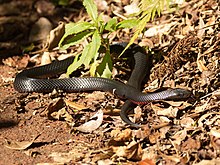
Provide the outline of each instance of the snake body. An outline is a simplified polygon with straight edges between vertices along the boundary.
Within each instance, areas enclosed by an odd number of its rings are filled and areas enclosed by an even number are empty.
[[[134,44],[127,49],[124,55],[132,55],[134,59],[135,65],[129,80],[127,84],[117,81],[109,79],[98,77],[79,77],[75,78],[53,79],[49,79],[46,77],[51,77],[61,73],[66,72],[67,68],[73,61],[75,57],[71,57],[61,61],[55,61],[50,64],[29,69],[23,71],[17,74],[14,83],[14,87],[17,91],[22,92],[50,92],[54,90],[62,90],[66,92],[72,92],[91,91],[96,90],[107,91],[112,93],[122,98],[128,99],[125,104],[122,108],[120,115],[123,121],[135,127],[139,127],[139,125],[132,122],[128,119],[127,114],[127,109],[132,106],[133,103],[138,104],[145,104],[151,101],[157,100],[172,99],[181,99],[189,97],[190,91],[178,88],[174,89],[170,89],[163,91],[155,93],[141,93],[141,84],[144,77],[148,69],[148,56],[145,52],[140,46]],[[110,46],[111,52],[118,53],[125,48],[126,44],[124,43],[122,44],[118,44]]]

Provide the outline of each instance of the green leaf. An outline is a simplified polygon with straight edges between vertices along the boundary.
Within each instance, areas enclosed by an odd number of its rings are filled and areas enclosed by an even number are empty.
[[[70,35],[76,34],[86,30],[93,29],[92,27],[94,26],[90,23],[88,22],[78,22],[76,23],[70,23],[65,25],[65,33],[61,39],[59,43],[59,47],[60,47],[65,38],[69,36]]]
[[[82,54],[81,54],[79,59],[78,55],[79,56],[78,54],[76,61],[75,59],[74,62],[69,66],[67,70],[67,74],[69,75],[76,70],[82,65],[83,65],[85,60],[86,60],[86,57],[88,53],[91,46],[90,43],[86,45],[83,50]]]
[[[101,37],[98,32],[98,30],[96,30],[93,35],[92,40],[90,43],[90,46],[89,51],[86,56],[86,58],[84,62],[85,66],[87,67],[90,63],[93,58],[95,62],[96,58],[97,60],[98,55],[98,51],[100,47],[101,43]]]
[[[125,51],[125,50],[129,48],[129,46],[133,44],[135,40],[136,38],[137,40],[138,35],[141,34],[141,33],[145,27],[147,21],[148,23],[151,17],[151,15],[149,14],[147,15],[144,17],[143,18],[139,23],[138,22],[137,28],[134,34],[130,40],[128,44],[125,49],[124,49],[120,55],[121,56]]]
[[[96,74],[96,69],[98,65],[98,63],[99,62],[95,61],[91,64],[90,71],[89,70],[90,74],[90,75],[94,77]]]
[[[107,51],[105,55],[102,60],[102,61],[97,68],[97,74],[102,77],[109,78],[111,77],[112,73],[112,66],[113,66],[110,53],[108,52]]]
[[[82,65],[78,60],[79,56],[79,53],[75,58],[73,63],[67,68],[67,74],[68,76],[78,68]]]
[[[105,26],[105,30],[112,32],[114,32],[116,29],[117,19],[115,18],[110,19],[108,22],[107,22]]]
[[[95,62],[98,55],[98,51],[100,47],[101,43],[101,38],[97,30],[96,30],[93,35],[92,40],[90,43],[85,46],[81,55],[79,59],[77,57],[77,60],[74,60],[73,65],[72,63],[68,69],[67,68],[67,73],[68,75],[75,71],[77,69],[82,65],[85,65],[85,67],[88,67],[92,60],[93,59],[94,59],[94,63]]]
[[[131,19],[127,20],[124,20],[120,22],[116,25],[117,29],[130,28],[128,29],[136,27],[140,21],[141,20],[135,19]]]
[[[69,1],[70,0],[59,0],[58,4],[61,5],[65,6],[68,5]]]
[[[109,63],[107,63],[102,75],[100,76],[106,78],[111,78],[112,74],[112,69],[110,69],[109,65],[107,64]]]
[[[94,22],[96,22],[98,15],[97,7],[94,2],[93,0],[83,0],[83,4],[85,7],[88,14],[93,21]]]
[[[70,47],[71,46],[78,44],[84,40],[84,39],[88,37],[94,33],[93,31],[85,31],[81,32],[77,34],[72,36],[72,37],[70,36],[65,39],[62,44],[61,46],[60,44],[60,49],[66,49]],[[69,38],[70,37],[72,38]]]

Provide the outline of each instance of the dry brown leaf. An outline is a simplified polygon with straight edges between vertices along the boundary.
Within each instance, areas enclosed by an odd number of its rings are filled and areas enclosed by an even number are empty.
[[[176,117],[179,110],[180,109],[171,106],[168,108],[164,108],[164,109],[160,111],[156,111],[156,112],[157,115],[161,115],[169,117],[171,117],[175,118]],[[153,110],[156,110],[153,108],[152,106]]]
[[[213,128],[210,130],[209,136],[210,134],[210,143],[212,147],[216,150],[220,150],[220,133],[219,129]]]
[[[104,159],[106,160],[98,160],[97,163],[99,165],[111,165],[115,163],[113,161],[109,159]]]
[[[68,123],[72,123],[73,122],[73,118],[68,112],[65,108],[63,108],[61,109],[56,112],[51,113],[50,116],[51,117],[54,119],[60,120],[64,120],[68,122]]]
[[[42,56],[41,61],[41,65],[43,65],[50,64],[52,61],[50,54],[50,52],[45,51]]]
[[[182,34],[186,36],[187,34],[188,36],[189,32],[194,30],[194,25],[192,23],[191,19],[188,18],[188,14],[186,14],[186,18],[185,19],[186,23],[186,27],[185,25],[182,30]]]
[[[208,21],[206,24],[207,27],[208,25],[208,32],[206,33],[210,34],[214,32],[214,30],[212,26],[210,25],[214,25],[216,20],[217,20],[214,14]]]
[[[148,159],[153,161],[156,162],[158,157],[158,153],[157,153],[154,151],[158,149],[158,148],[157,144],[149,146],[148,147],[143,149],[143,153],[142,160]]]
[[[152,37],[157,35],[161,35],[168,32],[171,28],[177,24],[177,22],[173,21],[173,22],[162,25],[160,25],[154,26],[145,31],[144,34],[145,37]]]
[[[66,165],[63,163],[38,163],[35,165]]]
[[[127,15],[129,15],[137,13],[141,10],[140,9],[138,6],[138,2],[140,1],[136,0],[133,0],[131,4],[127,5],[124,7],[125,13]]]
[[[201,144],[199,140],[192,139],[194,138],[189,137],[187,140],[182,143],[181,147],[183,151],[190,151],[188,150],[193,151],[197,151],[199,148],[200,150]]]
[[[116,130],[112,130],[111,133],[111,137],[116,141],[122,141],[122,142],[126,141],[130,141],[132,137],[132,133],[131,129],[127,129],[120,131],[122,130],[117,129]]]
[[[184,118],[180,120],[180,125],[185,128],[190,129],[194,129],[195,125],[195,122],[192,118],[188,117],[184,117]]]
[[[142,110],[140,106],[137,106],[134,110],[134,118],[136,122],[139,121],[140,121],[142,114]]]
[[[200,113],[205,111],[207,106],[209,105],[206,103],[200,106],[195,107],[195,113]]]
[[[54,112],[57,112],[61,109],[65,107],[65,103],[64,100],[59,98],[60,99],[55,99],[52,101],[50,103],[47,108],[46,108],[44,112],[41,113],[42,116],[48,116],[46,117],[51,118],[51,114]],[[52,118],[53,120],[53,117]]]
[[[101,100],[105,100],[106,99],[105,94],[104,92],[99,91],[95,91],[90,94],[87,94],[85,98],[86,98],[92,101]]]
[[[218,159],[213,159],[211,160],[203,160],[198,163],[194,163],[193,165],[219,165],[220,164],[220,160]]]
[[[102,123],[103,119],[103,111],[101,110],[99,110],[95,115],[90,118],[90,121],[87,122],[83,124],[78,127],[75,127],[73,128],[82,132],[91,132],[97,129],[98,128],[99,128]],[[95,118],[97,119],[94,119]]]
[[[209,70],[208,69],[204,64],[204,57],[202,56],[198,56],[197,61],[197,66],[200,71],[201,72]]]
[[[181,161],[182,157],[178,155],[174,155],[170,156],[166,155],[161,152],[159,152],[159,154],[163,159],[168,160],[166,159],[171,160],[177,163]]]
[[[161,133],[158,131],[154,132],[149,135],[149,140],[151,144],[156,144],[158,139],[161,137]]]
[[[217,90],[212,93],[213,97],[214,96],[218,98],[220,98],[220,89]]]
[[[63,163],[67,163],[71,161],[74,161],[75,162],[81,159],[81,158],[85,155],[81,153],[76,150],[73,150],[67,153],[54,152],[49,155],[49,157],[52,157],[55,162]]]
[[[147,159],[141,160],[143,161],[138,162],[138,165],[156,165],[156,163],[152,160],[145,158]]]
[[[202,38],[205,33],[205,27],[204,29],[205,24],[201,16],[199,19],[199,29],[197,33],[197,35],[201,40]]]
[[[120,157],[124,157],[128,159],[137,160],[141,160],[142,154],[143,154],[142,149],[140,145],[140,143],[133,141],[127,146],[113,147],[112,148],[116,155]]]
[[[5,139],[5,140],[7,144],[3,145],[6,147],[10,149],[19,150],[24,150],[31,146],[33,144],[37,137],[39,137],[40,134],[36,136],[30,141],[24,141],[20,142],[14,141],[9,141]]]
[[[209,134],[212,136],[217,137],[215,138],[220,138],[220,130],[215,129],[217,128],[213,128],[211,129]]]
[[[65,30],[65,24],[62,22],[59,23],[59,24],[55,29],[51,30],[49,35],[47,39],[48,49],[48,50],[52,50],[53,48],[57,47],[60,40],[64,34]]]
[[[186,138],[187,134],[187,133],[186,129],[182,129],[184,130],[178,131],[175,135],[171,136],[173,137],[171,138],[175,140],[171,140],[172,143],[176,145],[180,145],[182,141]]]
[[[88,108],[84,106],[85,105],[79,104],[78,104],[74,102],[67,100],[65,100],[66,105],[77,110],[81,110],[86,109]]]
[[[198,121],[198,127],[203,127],[204,126],[203,122],[205,122],[206,125],[210,125],[214,123],[212,122],[218,121],[216,120],[220,118],[220,113],[216,113],[210,112],[212,113],[208,113],[201,116]],[[212,117],[209,121],[208,117],[213,116],[211,115],[215,115],[215,117]]]

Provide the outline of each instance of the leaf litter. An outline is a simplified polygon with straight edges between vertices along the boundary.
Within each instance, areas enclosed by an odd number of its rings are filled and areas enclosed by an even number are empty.
[[[186,101],[167,101],[155,102],[136,108],[136,114],[129,117],[135,121],[140,121],[144,126],[140,129],[133,129],[121,122],[120,118],[111,114],[102,112],[114,109],[120,109],[123,101],[115,99],[111,94],[91,92],[93,93],[63,94],[67,100],[58,92],[54,95],[49,94],[37,96],[38,102],[37,104],[47,106],[39,115],[47,118],[45,122],[66,122],[70,131],[74,127],[77,129],[71,131],[71,138],[66,142],[54,140],[53,146],[64,144],[58,147],[67,145],[66,151],[51,152],[52,150],[44,154],[53,158],[53,162],[66,163],[87,163],[92,161],[92,164],[104,162],[109,162],[106,164],[134,164],[134,162],[141,164],[193,164],[197,165],[214,164],[219,164],[220,133],[219,94],[220,80],[219,60],[220,62],[219,26],[220,16],[219,7],[217,1],[211,0],[200,1],[196,0],[183,3],[179,10],[169,13],[165,13],[160,17],[148,24],[141,43],[142,46],[148,46],[152,49],[153,67],[149,76],[149,80],[145,85],[145,91],[152,91],[162,87],[180,87],[192,90],[193,97]],[[128,6],[125,10],[130,10],[126,1],[115,1],[111,5],[115,14],[123,16],[122,8]],[[24,61],[21,66],[20,62],[13,58],[8,58],[3,64],[20,68],[28,66],[29,57],[24,56]],[[31,110],[32,102],[36,101],[35,97],[26,97],[18,102],[26,112]],[[112,39],[123,39],[128,42],[132,32],[124,29],[114,35]],[[8,148],[15,149],[28,149],[35,139],[24,143],[8,146]],[[60,34],[51,34],[48,44],[52,47],[57,44],[57,37]],[[56,57],[63,54],[54,50],[55,54],[49,54]],[[123,79],[123,71],[118,71]],[[112,13],[109,7],[107,13]],[[108,4],[105,0],[102,4]],[[28,109],[26,105],[31,104]],[[135,11],[125,11],[131,13]],[[37,112],[33,118],[39,114]],[[82,19],[86,19],[85,15]]]

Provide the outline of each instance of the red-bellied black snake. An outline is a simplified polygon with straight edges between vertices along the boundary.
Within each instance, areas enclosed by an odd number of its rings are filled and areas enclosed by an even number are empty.
[[[55,61],[50,64],[42,66],[36,67],[30,69],[24,70],[17,75],[14,82],[14,87],[17,91],[22,92],[50,92],[54,90],[62,90],[66,92],[73,92],[88,91],[95,90],[108,91],[122,98],[127,99],[121,110],[120,115],[123,121],[135,127],[140,127],[140,125],[131,122],[127,116],[127,109],[132,106],[133,103],[140,104],[145,104],[149,102],[157,100],[174,99],[181,99],[188,98],[191,92],[187,90],[178,88],[172,89],[167,89],[167,90],[155,93],[141,93],[141,83],[144,78],[149,67],[148,61],[149,57],[146,53],[144,49],[134,43],[133,45],[128,48],[125,53],[133,56],[135,64],[132,72],[127,84],[117,81],[105,78],[95,77],[82,77],[72,78],[56,79],[40,78],[45,76],[49,77],[62,73],[66,71],[68,66],[74,61],[74,56],[61,61]],[[126,44],[121,44],[110,45],[111,52],[117,53],[125,48]]]

